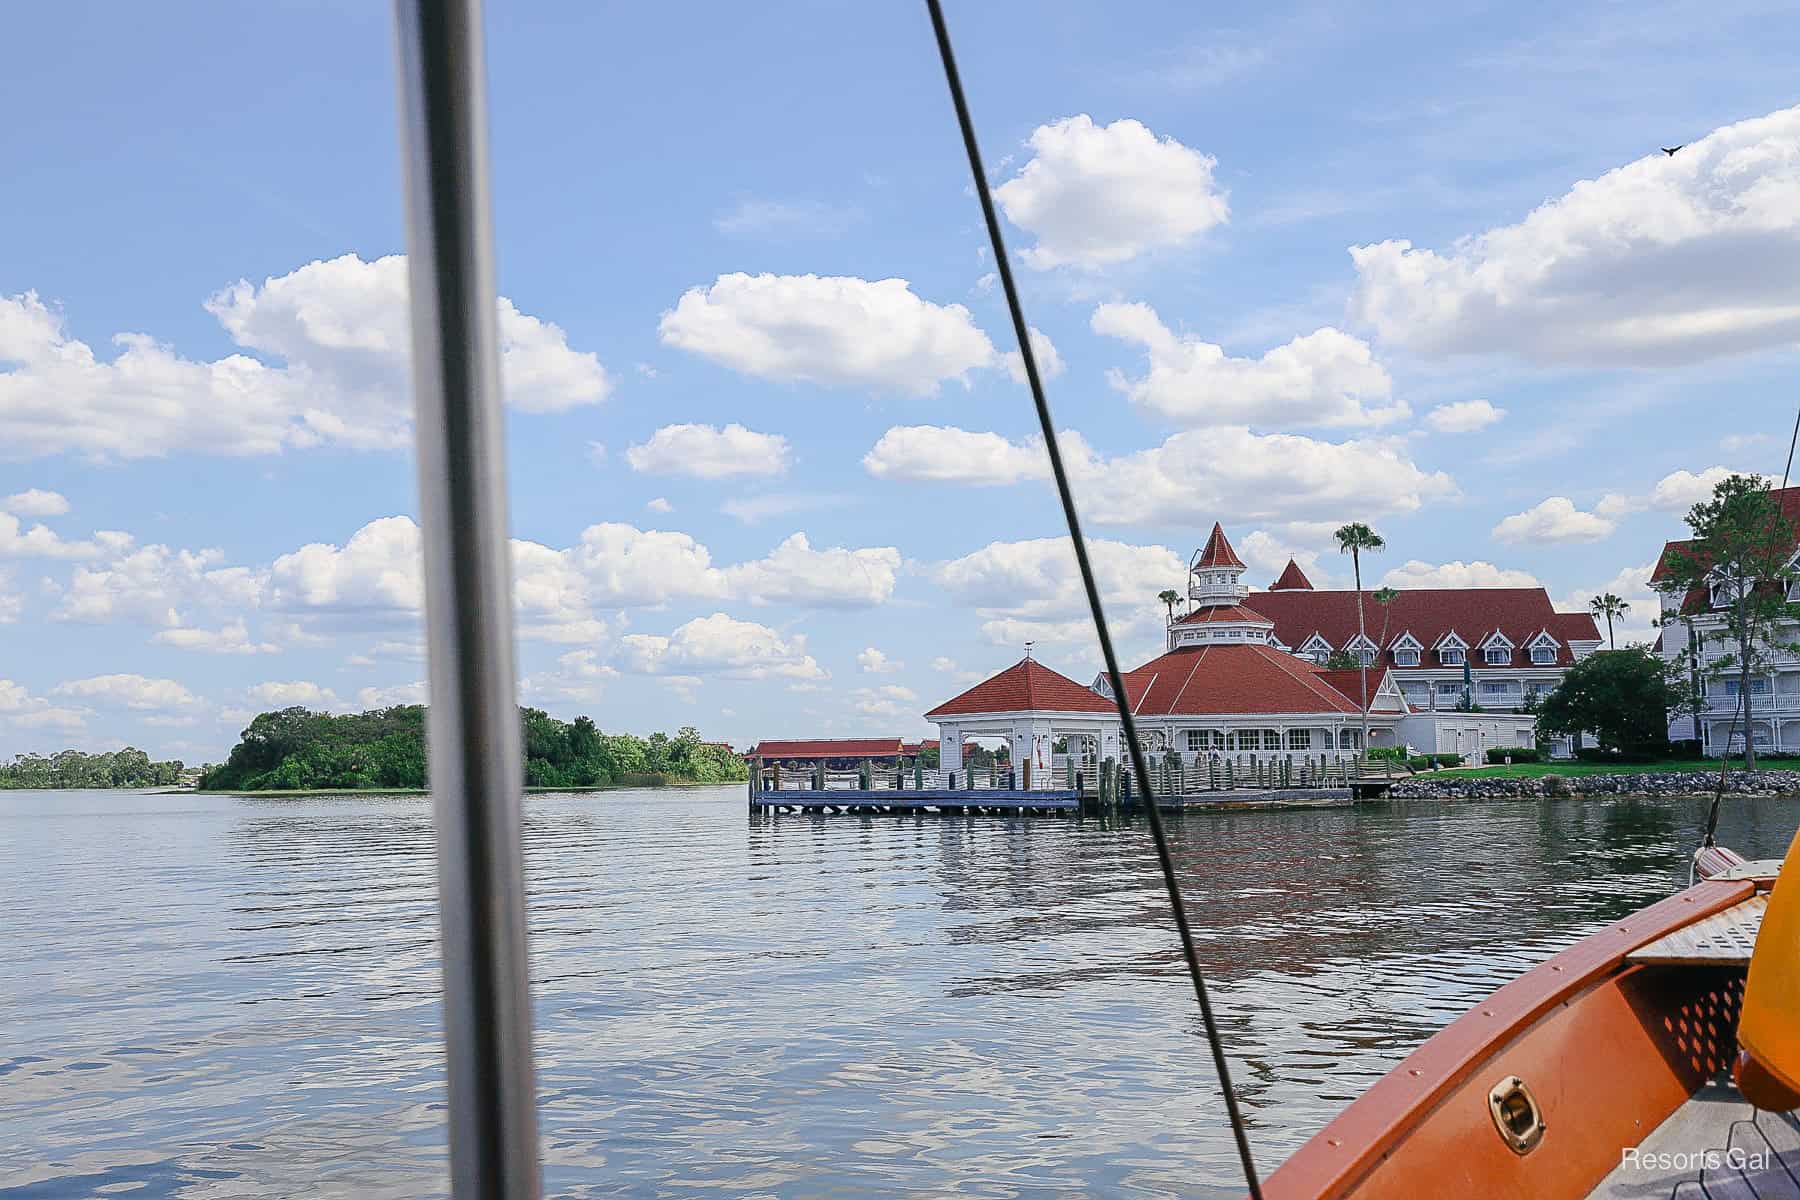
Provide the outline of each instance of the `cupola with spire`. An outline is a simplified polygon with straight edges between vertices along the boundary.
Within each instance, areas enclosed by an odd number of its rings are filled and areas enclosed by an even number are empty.
[[[1216,523],[1206,543],[1191,559],[1188,595],[1192,603],[1190,612],[1173,620],[1168,627],[1167,648],[1172,651],[1186,647],[1220,643],[1235,644],[1272,643],[1273,623],[1267,618],[1241,605],[1249,590],[1240,580],[1247,567],[1234,551],[1220,524]]]
[[[1269,591],[1309,591],[1314,590],[1310,581],[1294,558],[1290,557],[1284,569],[1276,581],[1269,586]]]

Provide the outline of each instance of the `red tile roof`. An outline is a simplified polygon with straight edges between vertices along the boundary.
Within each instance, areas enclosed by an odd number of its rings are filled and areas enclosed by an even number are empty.
[[[1085,686],[1028,657],[924,714],[929,718],[976,713],[1042,711],[1107,712],[1114,708],[1112,702]]]
[[[1127,674],[1124,681],[1135,714],[1149,716],[1238,714],[1358,713],[1358,706],[1324,678],[1326,673],[1309,663],[1264,644],[1188,646],[1165,654]]]
[[[1358,669],[1320,669],[1318,673],[1320,678],[1345,696],[1357,708],[1361,707],[1362,672]],[[1389,668],[1371,666],[1368,673],[1368,699],[1371,707],[1375,708],[1377,695],[1382,683],[1387,676]],[[1394,711],[1390,709],[1381,709],[1377,711]]]
[[[760,742],[746,753],[746,757],[777,758],[850,758],[899,756],[902,752],[902,742],[899,737],[889,738],[846,739],[826,739]]]
[[[1269,618],[1246,607],[1235,605],[1216,605],[1199,608],[1177,620],[1177,624],[1198,624],[1220,622],[1250,622],[1265,626],[1272,624]]]
[[[1313,590],[1313,586],[1294,558],[1290,558],[1279,578],[1271,584],[1269,590]]]
[[[1214,529],[1199,556],[1192,565],[1196,567],[1211,567],[1226,566],[1244,568],[1245,564],[1235,553],[1225,535],[1221,524],[1215,523]]]
[[[1539,588],[1404,589],[1387,607],[1374,602],[1372,591],[1364,593],[1365,619],[1369,637],[1382,645],[1382,657],[1377,665],[1393,666],[1391,645],[1408,631],[1428,650],[1454,629],[1471,648],[1473,667],[1488,665],[1478,647],[1497,628],[1515,646],[1510,665],[1530,666],[1528,643],[1545,629],[1559,641],[1558,666],[1574,662],[1568,643],[1572,640],[1600,640],[1600,634],[1590,613],[1557,613],[1544,588]],[[1345,648],[1357,635],[1355,590],[1285,590],[1254,593],[1245,605],[1274,621],[1276,638],[1296,651],[1316,632],[1335,649]],[[1438,667],[1434,654],[1422,654],[1420,668],[1396,667],[1401,671]]]

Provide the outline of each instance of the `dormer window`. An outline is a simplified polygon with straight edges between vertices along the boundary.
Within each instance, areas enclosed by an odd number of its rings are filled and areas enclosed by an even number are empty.
[[[1410,647],[1396,649],[1394,653],[1396,665],[1401,666],[1414,667],[1419,665],[1420,658],[1418,649]]]
[[[1485,650],[1485,661],[1487,665],[1501,666],[1510,664],[1511,658],[1511,650],[1507,647],[1500,645],[1490,645]]]
[[[1555,663],[1557,655],[1556,647],[1540,644],[1532,647],[1530,653],[1532,665],[1551,665]]]
[[[1355,655],[1359,662],[1363,666],[1368,666],[1374,663],[1376,655],[1375,651],[1371,648],[1365,646],[1359,648],[1355,651]]]
[[[1448,666],[1459,666],[1464,664],[1465,658],[1465,649],[1459,646],[1445,646],[1438,651],[1441,664]]]

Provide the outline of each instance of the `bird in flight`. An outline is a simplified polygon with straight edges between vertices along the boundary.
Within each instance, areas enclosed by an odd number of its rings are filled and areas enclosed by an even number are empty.
[[[1663,153],[1672,157],[1685,146],[1685,142],[1672,148],[1668,147],[1661,147]]]

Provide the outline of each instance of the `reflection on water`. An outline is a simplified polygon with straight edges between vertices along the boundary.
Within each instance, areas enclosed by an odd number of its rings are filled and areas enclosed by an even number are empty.
[[[997,819],[746,817],[739,790],[530,797],[527,837],[547,1193],[562,1196],[879,1196],[902,1192],[983,1196],[1237,1194],[1231,1147],[1145,832]],[[0,1051],[0,1197],[426,1196],[445,1191],[428,805],[410,798],[280,800],[97,793],[0,793],[0,897],[9,951],[0,972],[7,1036]],[[1682,883],[1703,801],[1615,800],[1404,805],[1183,817],[1171,830],[1261,1162],[1269,1169],[1413,1046],[1520,968]],[[1767,799],[1727,802],[1721,839],[1753,857],[1782,852],[1800,809]]]

